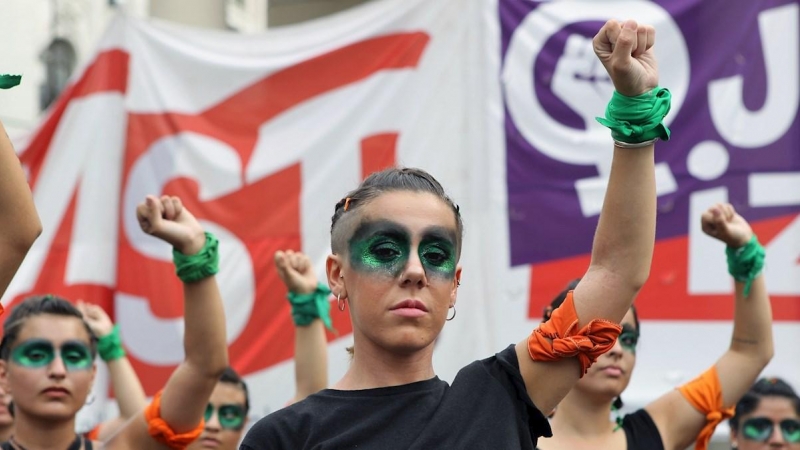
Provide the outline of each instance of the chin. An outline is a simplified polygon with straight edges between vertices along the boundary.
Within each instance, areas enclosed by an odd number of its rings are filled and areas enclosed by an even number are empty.
[[[52,421],[56,422],[61,421],[72,420],[76,415],[80,408],[76,409],[72,405],[60,404],[50,404],[46,405],[43,405],[34,409],[31,413],[42,420]]]

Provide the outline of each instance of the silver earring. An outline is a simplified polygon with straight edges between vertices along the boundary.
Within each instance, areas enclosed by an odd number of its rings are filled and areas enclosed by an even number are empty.
[[[456,314],[456,310],[455,305],[451,306],[451,307],[453,311],[453,315],[452,316],[447,318],[446,320],[449,321],[453,320],[455,318]]]
[[[95,395],[93,394],[94,393],[90,394],[85,403],[86,406],[90,405],[94,403],[96,399]]]
[[[337,294],[337,306],[340,311],[345,311],[346,301],[342,301],[340,297],[341,294]]]

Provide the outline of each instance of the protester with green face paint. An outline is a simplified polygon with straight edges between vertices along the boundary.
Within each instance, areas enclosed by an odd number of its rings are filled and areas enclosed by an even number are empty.
[[[736,405],[735,414],[729,421],[731,445],[733,450],[762,450],[773,449],[800,450],[800,398],[791,386],[779,378],[760,378]]]
[[[696,449],[705,449],[716,425],[731,414],[731,408],[773,356],[770,303],[762,275],[764,252],[748,223],[728,203],[711,206],[703,215],[700,226],[706,234],[727,244],[728,267],[736,285],[734,330],[730,348],[709,370],[696,379],[662,396],[639,410],[610,422],[608,411],[622,408],[620,396],[627,386],[636,362],[636,349],[639,339],[640,326],[636,310],[632,307],[622,322],[622,332],[612,350],[599,357],[598,361],[561,402],[551,420],[554,436],[539,443],[539,450],[568,450],[584,445],[613,450],[648,450],[683,449],[696,440]],[[763,420],[739,431],[739,443],[748,436],[769,439]],[[563,297],[580,283],[576,281],[558,296],[545,312],[546,316],[557,310]],[[774,434],[771,439],[780,439]]]
[[[5,322],[3,339],[0,345],[0,384],[7,386],[14,400],[14,409],[17,413],[14,434],[10,440],[0,445],[3,450],[47,448],[78,450],[90,450],[100,445],[107,450],[144,450],[183,449],[201,433],[208,400],[228,362],[224,311],[214,275],[218,269],[218,242],[214,236],[205,232],[200,224],[176,197],[149,197],[137,207],[137,218],[143,231],[172,245],[177,274],[183,283],[185,320],[184,341],[185,360],[174,372],[164,388],[146,408],[120,428],[113,438],[101,444],[75,434],[75,415],[86,402],[97,370],[93,360],[100,349],[107,360],[119,359],[123,352],[114,338],[99,341],[79,310],[65,300],[50,296],[29,299],[16,306]]]
[[[551,434],[546,417],[603,350],[611,346],[621,330],[618,326],[649,273],[655,230],[654,141],[670,137],[662,121],[669,108],[669,93],[658,86],[658,72],[653,50],[654,28],[633,22],[608,21],[595,37],[595,51],[622,98],[608,111],[606,123],[613,128],[613,166],[592,252],[592,261],[579,288],[552,321],[498,353],[462,368],[450,384],[437,378],[433,366],[433,348],[447,320],[457,320],[455,309],[462,271],[459,264],[463,234],[461,211],[434,177],[419,168],[391,168],[372,174],[335,205],[331,225],[331,252],[326,261],[328,285],[337,300],[337,308],[350,315],[353,327],[353,358],[344,376],[333,386],[260,420],[246,435],[241,450],[338,448],[379,449],[533,449],[539,437]],[[477,294],[489,301],[501,286],[491,286]],[[474,214],[489,214],[483,203],[474,202]],[[464,337],[464,345],[474,345],[477,336]],[[548,330],[552,324],[577,324]],[[481,272],[481,267],[464,273]]]
[[[202,434],[188,446],[186,450],[201,450],[205,449],[224,450],[237,450],[248,419],[249,405],[249,396],[247,386],[240,376],[231,368],[227,368],[220,378],[211,395],[204,414],[205,426]]]

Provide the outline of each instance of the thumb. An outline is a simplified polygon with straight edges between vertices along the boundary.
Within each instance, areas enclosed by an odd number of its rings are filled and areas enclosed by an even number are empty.
[[[633,53],[636,49],[637,41],[637,23],[632,20],[626,20],[622,26],[613,49],[611,57],[613,66],[619,69],[627,67],[630,63]]]

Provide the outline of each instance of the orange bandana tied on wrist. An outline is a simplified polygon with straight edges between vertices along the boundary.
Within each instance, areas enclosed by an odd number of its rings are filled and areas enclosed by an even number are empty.
[[[148,432],[156,441],[165,445],[174,450],[182,450],[198,438],[204,429],[205,424],[203,418],[195,429],[178,435],[165,420],[160,417],[160,403],[162,391],[159,391],[145,410],[145,417],[148,427]]]
[[[577,356],[581,365],[581,378],[598,357],[612,348],[621,331],[621,327],[613,322],[603,319],[594,319],[578,331],[579,322],[573,300],[573,292],[570,290],[561,306],[554,310],[550,318],[536,329],[528,338],[528,349],[531,359],[535,361],[552,361]]]

